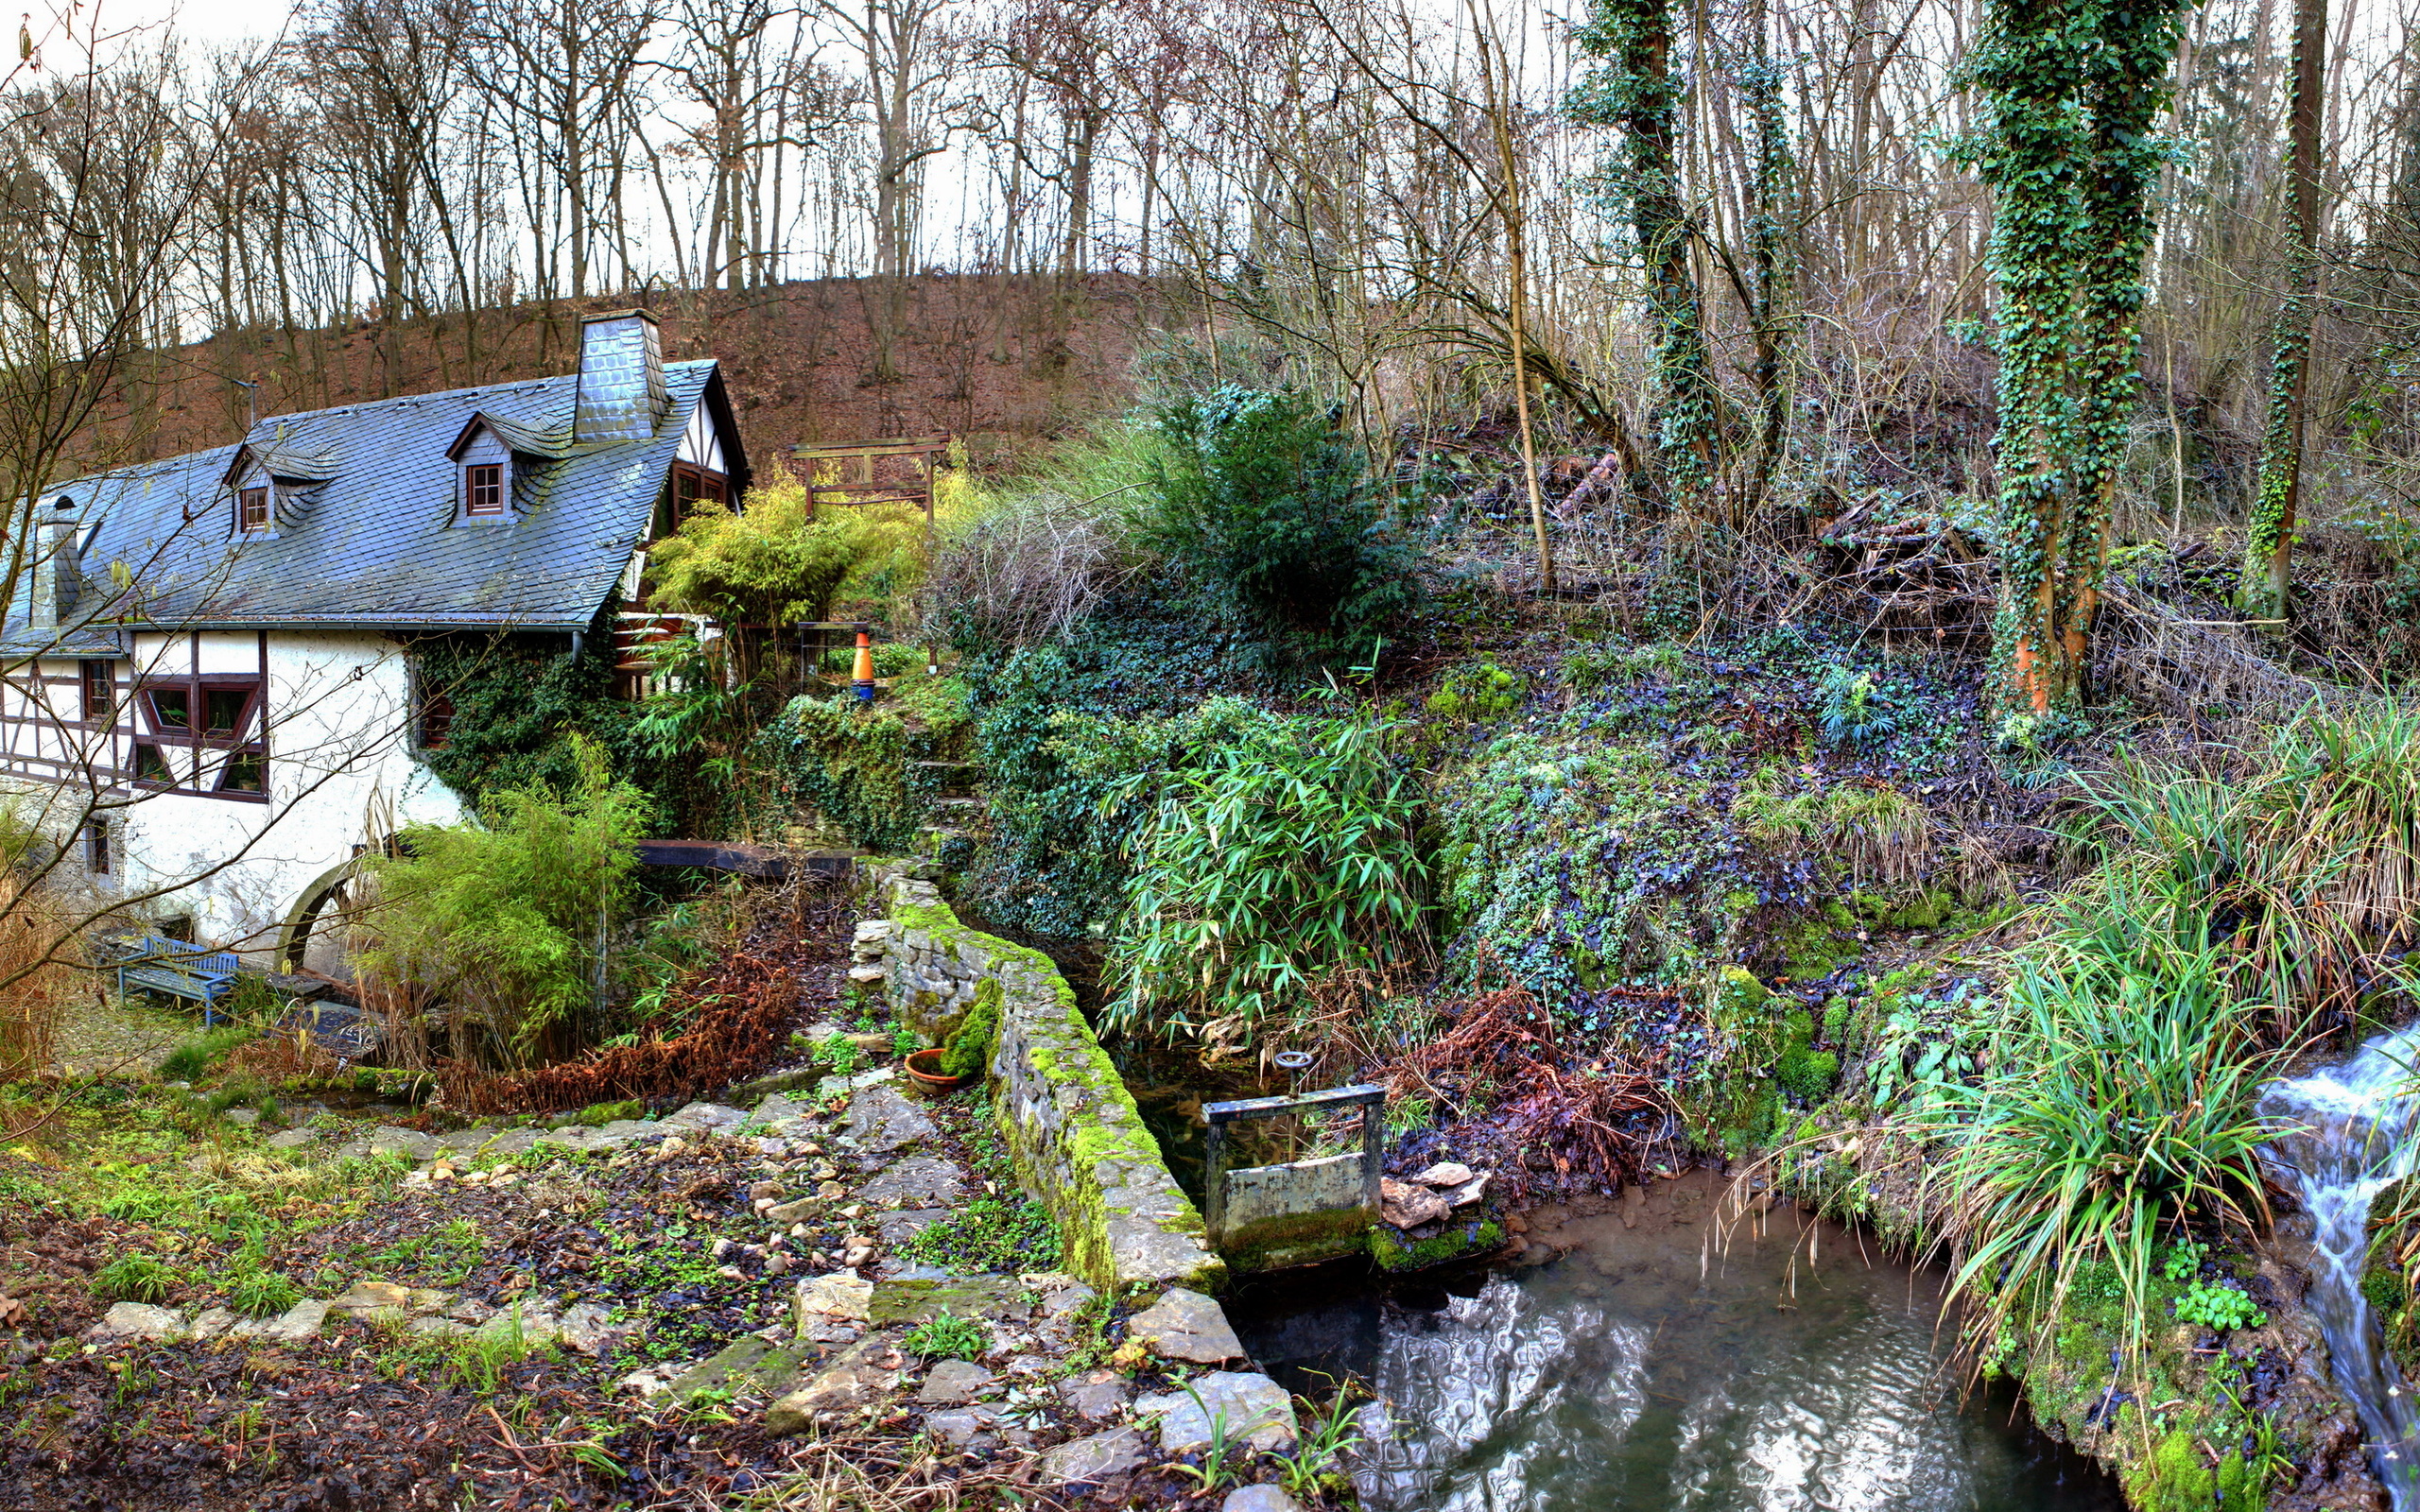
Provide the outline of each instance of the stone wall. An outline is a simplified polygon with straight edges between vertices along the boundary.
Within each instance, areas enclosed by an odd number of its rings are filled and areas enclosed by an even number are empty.
[[[979,995],[998,991],[1001,1027],[988,1071],[994,1111],[1022,1180],[1057,1219],[1066,1247],[1065,1267],[1098,1288],[1147,1285],[1215,1291],[1226,1281],[1226,1264],[1208,1245],[1201,1216],[1172,1177],[1130,1093],[1080,1013],[1072,989],[1047,956],[962,925],[933,885],[896,863],[863,864],[871,908],[888,928],[861,929],[857,946],[861,960],[879,953],[884,993],[894,1014],[929,1044],[954,1034]]]

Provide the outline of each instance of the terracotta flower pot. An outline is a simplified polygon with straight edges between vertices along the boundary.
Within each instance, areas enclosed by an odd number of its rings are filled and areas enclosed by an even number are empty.
[[[971,1078],[947,1075],[941,1071],[945,1053],[942,1047],[932,1047],[912,1052],[905,1057],[903,1064],[912,1078],[924,1088],[937,1094],[954,1091]]]

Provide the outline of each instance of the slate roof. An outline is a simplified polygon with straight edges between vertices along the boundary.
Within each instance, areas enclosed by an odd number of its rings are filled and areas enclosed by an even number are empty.
[[[645,536],[690,414],[703,401],[722,422],[727,453],[734,444],[715,361],[666,364],[671,406],[649,439],[585,444],[571,440],[576,375],[412,396],[263,420],[240,444],[285,484],[273,537],[238,538],[228,480],[240,446],[222,447],[76,480],[45,490],[38,516],[79,520],[84,589],[72,619],[102,613],[124,624],[192,628],[327,627],[586,627]],[[485,415],[520,456],[510,520],[463,522],[458,518],[460,468],[447,454],[474,415]],[[59,632],[28,632],[22,602],[10,605],[4,643],[16,647]],[[111,565],[121,562],[133,574],[134,592],[114,594]],[[61,639],[56,653],[69,655],[103,627]],[[64,494],[77,506],[55,515],[50,501]],[[743,462],[730,456],[734,485],[744,484]]]

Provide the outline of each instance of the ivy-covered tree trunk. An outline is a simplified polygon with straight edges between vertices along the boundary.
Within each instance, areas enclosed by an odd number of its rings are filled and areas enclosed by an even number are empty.
[[[1791,389],[1786,370],[1793,336],[1792,320],[1785,309],[1797,267],[1795,241],[1795,170],[1783,113],[1781,73],[1770,55],[1765,0],[1754,0],[1747,19],[1747,60],[1736,71],[1737,84],[1752,121],[1754,162],[1749,238],[1754,283],[1749,303],[1755,352],[1754,374],[1760,404],[1754,469],[1743,489],[1742,514],[1753,517],[1777,469],[1788,432]]]
[[[2296,0],[2294,44],[2289,92],[2291,202],[2287,291],[2273,326],[2268,404],[2258,490],[2248,529],[2238,595],[2238,607],[2253,619],[2281,621],[2287,617],[2291,541],[2299,508],[2308,402],[2309,354],[2317,293],[2320,140],[2326,0]]]
[[[1578,33],[1582,51],[1600,61],[1572,93],[1570,109],[1575,120],[1622,132],[1622,156],[1599,170],[1599,182],[1611,196],[1625,202],[1646,274],[1648,305],[1656,335],[1657,403],[1652,429],[1660,466],[1676,503],[1695,507],[1719,476],[1720,407],[1690,253],[1691,226],[1681,192],[1678,165],[1679,109],[1685,85],[1672,65],[1673,37],[1669,0],[1593,0],[1588,22]]]
[[[2166,102],[2169,71],[2185,6],[2178,0],[1992,0],[1969,74],[1985,103],[1985,124],[1975,153],[1980,177],[1996,193],[1991,261],[1999,290],[1999,495],[2002,595],[1996,625],[1994,695],[2003,713],[2043,716],[2082,701],[2092,619],[2108,548],[2114,493],[2135,393],[2143,261],[2153,231],[2147,199],[2162,156],[2150,126]]]

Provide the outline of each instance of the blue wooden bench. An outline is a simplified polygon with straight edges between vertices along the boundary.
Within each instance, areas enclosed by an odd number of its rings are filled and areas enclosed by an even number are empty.
[[[120,959],[115,966],[119,995],[124,997],[131,988],[197,1002],[202,1005],[205,1029],[216,1022],[215,1004],[233,989],[241,966],[235,953],[212,950],[161,936],[144,936],[129,942],[133,954]]]

